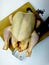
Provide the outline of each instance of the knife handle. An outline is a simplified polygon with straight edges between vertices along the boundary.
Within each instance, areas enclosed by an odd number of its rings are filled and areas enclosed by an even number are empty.
[[[45,33],[49,31],[49,17],[45,20],[47,21],[45,21],[36,29],[35,30],[39,36],[40,37]]]

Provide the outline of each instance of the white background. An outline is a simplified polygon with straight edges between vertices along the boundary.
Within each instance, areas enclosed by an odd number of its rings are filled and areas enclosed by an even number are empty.
[[[49,15],[49,0],[0,0],[0,13],[1,17],[0,15],[0,21],[2,19],[12,12],[18,8],[26,2],[30,2],[34,7],[37,11],[38,7],[40,9],[45,9],[45,12],[43,17],[41,17],[45,20]]]
[[[11,51],[9,49],[6,51],[2,50],[3,45],[4,43],[2,39],[0,37],[0,65],[49,65],[49,37],[46,38],[46,39],[41,42],[36,46],[35,47],[33,50],[31,57],[27,58],[22,61],[19,60],[13,56],[12,55]],[[49,15],[49,0],[0,0],[0,20],[1,20],[12,12],[18,8],[26,2],[28,2],[28,1],[33,5],[35,9],[39,9],[37,8],[41,9],[45,9],[46,12],[45,12],[43,17],[41,17],[45,20]]]

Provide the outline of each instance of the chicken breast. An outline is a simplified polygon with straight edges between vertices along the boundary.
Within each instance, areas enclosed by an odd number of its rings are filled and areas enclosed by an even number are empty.
[[[34,14],[30,12],[31,13],[18,12],[14,15],[13,20],[11,32],[15,38],[19,41],[25,40],[30,37],[31,34],[34,28],[35,22],[35,18]]]

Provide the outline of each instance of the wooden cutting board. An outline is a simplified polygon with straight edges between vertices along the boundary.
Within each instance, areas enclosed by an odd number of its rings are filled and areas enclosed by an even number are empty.
[[[37,15],[38,18],[40,18],[40,17],[32,5],[28,2],[26,3],[22,6],[10,14],[12,14],[14,16],[15,13],[19,11],[27,12],[27,10],[26,10],[28,7],[31,8],[34,14]],[[0,35],[3,39],[3,32],[4,28],[5,28],[10,25],[9,20],[9,15],[1,21],[0,22]],[[49,34],[49,32],[48,32],[42,36],[40,40],[41,40],[48,36]]]

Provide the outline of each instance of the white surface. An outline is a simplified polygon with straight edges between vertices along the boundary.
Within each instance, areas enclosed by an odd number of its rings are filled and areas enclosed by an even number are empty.
[[[41,17],[45,20],[49,15],[49,5],[48,7],[49,3],[49,0],[0,0],[0,16],[1,14],[0,19],[1,20],[12,12],[18,8],[26,2],[30,2],[34,7],[35,9],[39,9],[37,8],[41,9],[45,9],[45,11],[44,16]]]
[[[31,57],[26,58],[22,61],[21,61],[14,57],[9,49],[7,51],[0,49],[0,65],[49,65],[49,35],[47,38],[42,41],[33,48]],[[0,44],[4,45],[2,44],[4,43],[2,39],[0,37]],[[3,47],[1,46],[0,46],[1,49]]]
[[[46,38],[46,39],[41,42],[36,46],[34,48],[32,54],[32,56],[27,58],[22,61],[19,60],[13,56],[12,55],[10,50],[9,49],[6,51],[2,50],[3,45],[4,43],[2,39],[0,37],[0,65],[49,65],[49,37]],[[49,0],[0,0],[0,20],[1,20],[12,12],[18,8],[26,2],[30,1],[29,2],[36,8],[34,9],[39,9],[37,8],[41,9],[45,9],[46,12],[45,12],[43,17],[41,17],[45,20],[49,15],[49,5],[48,7],[49,3]]]

